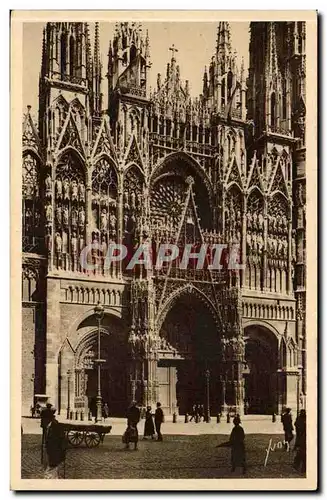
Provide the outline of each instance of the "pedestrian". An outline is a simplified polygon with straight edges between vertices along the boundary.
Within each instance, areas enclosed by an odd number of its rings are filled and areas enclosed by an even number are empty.
[[[204,405],[200,404],[198,408],[199,422],[201,422],[202,417],[204,422],[205,419],[204,406]]]
[[[109,416],[109,408],[107,403],[105,401],[103,408],[103,416],[104,422]]]
[[[63,428],[61,424],[56,420],[55,415],[56,410],[52,407],[52,417],[46,429],[45,443],[46,455],[46,460],[44,476],[45,479],[59,479],[59,467],[62,462],[64,462],[66,455],[66,448],[65,433]]]
[[[246,471],[245,452],[245,434],[243,429],[241,426],[241,421],[238,415],[233,420],[234,427],[231,433],[229,441],[231,448],[231,458],[232,472],[234,472],[237,467],[242,467],[244,475]]]
[[[299,414],[295,422],[296,438],[294,447],[294,451],[297,451],[294,459],[294,467],[299,471],[303,473],[306,472],[306,412],[303,408]]]
[[[197,408],[196,404],[193,404],[191,412],[191,415],[190,422],[194,419],[195,421],[196,417],[196,412],[197,414],[196,409]]]
[[[151,406],[148,406],[145,415],[144,435],[143,439],[146,439],[146,437],[151,436],[151,439],[154,439],[155,430],[154,425],[152,411]]]
[[[140,418],[140,411],[135,401],[133,401],[127,412],[127,425],[132,424],[136,426],[139,422]]]
[[[158,437],[158,441],[163,441],[162,435],[161,432],[161,426],[164,421],[164,415],[163,411],[161,407],[161,403],[159,402],[157,402],[157,407],[155,413],[155,427]]]
[[[47,403],[45,408],[41,411],[41,420],[40,425],[42,429],[42,447],[44,446],[46,433],[47,431],[48,424],[52,421],[53,415],[53,409],[51,403]]]
[[[284,413],[282,414],[281,421],[282,422],[285,436],[285,440],[284,441],[286,450],[289,450],[289,447],[290,443],[293,439],[293,425],[292,420],[291,409],[290,408],[286,408]]]
[[[125,443],[125,449],[129,449],[129,443],[134,443],[134,450],[138,449],[137,445],[138,443],[138,431],[137,426],[135,423],[129,422],[127,426],[127,428],[123,436],[123,443]]]

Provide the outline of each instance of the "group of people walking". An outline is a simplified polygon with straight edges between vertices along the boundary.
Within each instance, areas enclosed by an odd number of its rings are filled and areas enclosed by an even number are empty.
[[[157,406],[154,415],[152,412],[151,406],[148,406],[145,415],[145,421],[143,439],[150,437],[153,439],[157,433],[157,440],[162,442],[163,438],[161,432],[161,426],[164,421],[164,414],[159,401],[156,406]],[[134,401],[127,412],[127,428],[123,436],[123,440],[126,449],[129,449],[129,444],[134,442],[134,449],[137,450],[138,438],[139,438],[137,426],[140,420],[141,414],[140,410]]]
[[[202,418],[204,422],[205,420],[205,412],[204,405],[202,404],[194,404],[192,407],[190,414],[190,423],[193,419],[196,423],[201,422]]]

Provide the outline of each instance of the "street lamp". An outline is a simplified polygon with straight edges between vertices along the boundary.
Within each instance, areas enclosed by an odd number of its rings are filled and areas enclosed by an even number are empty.
[[[206,412],[206,422],[209,423],[211,419],[210,416],[210,371],[208,368],[205,372],[206,382],[206,390],[207,402],[206,407],[207,405]]]
[[[104,314],[104,309],[102,305],[101,305],[99,301],[97,305],[94,309],[94,313],[98,321],[98,356],[95,361],[97,364],[97,373],[98,377],[97,386],[96,409],[96,422],[100,422],[102,419],[102,407],[101,384],[101,363],[106,361],[100,358],[101,354],[101,322],[103,318]]]
[[[70,415],[70,388],[71,372],[69,369],[67,372],[67,419],[69,419]]]

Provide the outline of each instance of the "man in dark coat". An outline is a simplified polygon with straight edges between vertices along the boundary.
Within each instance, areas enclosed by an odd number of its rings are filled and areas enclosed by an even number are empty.
[[[45,445],[47,457],[47,463],[45,471],[45,479],[55,479],[59,478],[58,469],[60,464],[65,460],[66,448],[65,434],[62,425],[56,420],[55,415],[55,408],[52,411],[52,418],[46,429]]]
[[[294,459],[294,467],[302,473],[306,472],[306,411],[301,409],[300,413],[295,422],[296,435],[296,439],[294,449],[296,451],[296,455]]]
[[[136,403],[137,402],[133,401],[127,412],[127,423],[128,425],[132,424],[137,426],[138,422],[139,424],[140,416],[140,411],[138,407],[137,408]]]
[[[286,408],[284,413],[282,414],[281,421],[282,422],[285,435],[285,448],[289,450],[289,445],[293,438],[293,425],[292,420],[291,409],[290,408]]]
[[[41,416],[40,414],[41,419],[41,423],[40,423],[42,430],[42,444],[43,446],[45,442],[46,430],[50,422],[52,421],[54,413],[53,412],[52,405],[49,403],[47,403],[45,408],[41,411]]]
[[[233,421],[234,427],[232,431],[230,436],[229,443],[231,447],[231,458],[232,472],[234,472],[237,466],[242,467],[244,475],[246,471],[245,454],[245,444],[244,442],[245,438],[245,434],[243,429],[240,424],[241,422],[239,416],[236,416]]]
[[[155,413],[155,426],[158,437],[158,441],[163,441],[162,435],[161,432],[161,426],[164,421],[164,414],[162,409],[161,408],[161,403],[159,402],[158,401],[157,406]]]
[[[133,401],[127,412],[127,428],[124,434],[123,439],[125,443],[127,449],[129,449],[129,444],[130,442],[134,443],[135,450],[137,449],[138,437],[138,432],[137,425],[140,420],[140,409],[136,406],[136,402]]]

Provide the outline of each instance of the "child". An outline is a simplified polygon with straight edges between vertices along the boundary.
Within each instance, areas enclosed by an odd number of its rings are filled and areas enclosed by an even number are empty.
[[[138,449],[137,445],[138,441],[138,432],[137,427],[135,424],[129,423],[123,437],[123,441],[125,444],[125,449],[129,449],[129,443],[134,443],[134,450]]]

